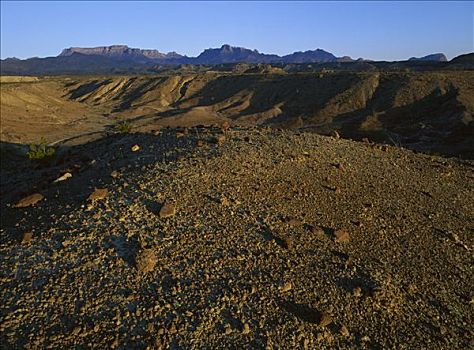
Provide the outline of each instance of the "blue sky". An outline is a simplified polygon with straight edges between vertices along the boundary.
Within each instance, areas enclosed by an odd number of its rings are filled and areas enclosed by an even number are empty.
[[[64,47],[79,46],[86,47],[116,44],[126,44],[132,47],[154,48],[164,52],[173,51],[190,56],[197,56],[204,48],[219,47],[224,43],[256,49],[266,53],[285,54],[297,51],[322,48],[339,56],[346,55],[378,60],[397,60],[442,51],[450,58],[463,53],[474,51],[473,1],[455,2],[450,1],[390,2],[282,2],[100,2],[38,2],[5,1],[1,0],[1,58],[14,56],[18,58],[56,56]]]

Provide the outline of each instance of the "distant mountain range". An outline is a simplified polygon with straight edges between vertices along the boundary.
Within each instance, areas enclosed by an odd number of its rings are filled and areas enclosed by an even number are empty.
[[[125,45],[114,45],[91,48],[72,47],[65,49],[56,57],[37,58],[39,57],[22,60],[15,58],[9,58],[0,61],[1,74],[20,75],[86,74],[99,72],[104,73],[122,73],[141,72],[158,65],[179,65],[183,64],[198,65],[216,65],[234,63],[243,63],[258,64],[262,63],[281,64],[289,64],[320,63],[334,64],[352,62],[373,62],[360,58],[355,60],[348,56],[338,57],[331,53],[321,49],[298,52],[282,56],[261,53],[255,50],[227,45],[223,45],[219,48],[206,49],[198,57],[188,57],[175,52],[163,53],[157,50],[132,48]],[[409,61],[440,62],[447,62],[446,56],[442,52],[418,58],[412,57]]]
[[[144,61],[149,60],[158,63],[185,64],[201,64],[210,65],[214,64],[237,63],[243,62],[248,63],[303,63],[326,62],[353,61],[349,56],[337,57],[331,53],[321,49],[299,52],[283,56],[261,53],[257,50],[253,50],[241,47],[234,47],[226,44],[218,48],[212,48],[204,50],[198,57],[188,57],[175,52],[163,53],[157,50],[147,50],[134,48],[130,48],[125,45],[118,45],[90,48],[71,47],[63,50],[58,57],[67,57],[76,54],[100,56],[118,59],[129,59],[135,61]]]

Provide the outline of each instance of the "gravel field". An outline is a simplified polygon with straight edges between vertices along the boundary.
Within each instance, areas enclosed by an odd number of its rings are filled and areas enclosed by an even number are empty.
[[[87,144],[63,149],[56,164],[43,167],[13,161],[2,166],[0,254],[0,349],[106,349],[474,349],[474,162],[413,153],[404,149],[297,132],[255,128],[224,131],[211,128],[184,129],[164,129],[153,134],[130,134],[109,136]]]

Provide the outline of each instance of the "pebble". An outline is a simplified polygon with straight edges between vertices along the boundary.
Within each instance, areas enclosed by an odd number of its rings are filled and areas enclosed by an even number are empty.
[[[313,234],[317,236],[324,236],[325,234],[324,230],[320,226],[314,225],[315,226],[311,226],[310,231]]]
[[[55,180],[54,179],[54,183],[55,183],[67,180],[67,179],[72,177],[72,174],[70,172],[66,172],[66,173]]]
[[[319,326],[324,327],[332,323],[333,322],[332,318],[328,313],[324,312],[322,313],[321,313],[318,324]]]
[[[96,201],[105,199],[108,195],[108,190],[104,188],[96,188],[92,194],[88,197],[88,201]]]
[[[175,215],[176,211],[175,205],[172,203],[165,203],[161,208],[159,213],[159,217],[162,218],[166,218],[171,217]]]
[[[344,230],[340,229],[334,232],[335,240],[338,243],[346,243],[350,241],[350,237],[348,232]]]
[[[18,208],[22,208],[27,207],[34,205],[43,199],[45,197],[41,194],[39,193],[35,193],[22,199],[17,203],[12,207]]]
[[[144,249],[139,252],[136,259],[136,264],[138,271],[143,272],[141,273],[146,273],[150,272],[154,270],[158,261],[158,257],[153,249]]]
[[[140,146],[136,144],[132,146],[131,149],[132,152],[136,152],[140,150]]]
[[[292,285],[291,282],[288,282],[286,283],[280,288],[281,292],[285,293],[286,292],[290,291],[292,289]]]
[[[342,325],[344,326],[341,326],[340,330],[340,334],[345,337],[348,337],[350,335],[349,331],[346,326]]]
[[[23,235],[22,243],[25,244],[30,242],[33,238],[33,232],[25,232]]]

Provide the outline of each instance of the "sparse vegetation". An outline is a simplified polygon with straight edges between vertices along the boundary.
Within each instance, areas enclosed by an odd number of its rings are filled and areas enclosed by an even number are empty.
[[[47,162],[49,161],[55,156],[56,150],[53,146],[48,146],[47,140],[43,137],[42,137],[39,144],[32,144],[29,146],[29,150],[27,153],[27,155],[30,160],[43,162]]]
[[[133,128],[132,124],[126,121],[117,121],[114,126],[114,130],[118,133],[129,133],[131,132]]]

